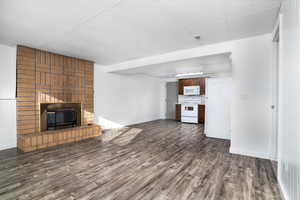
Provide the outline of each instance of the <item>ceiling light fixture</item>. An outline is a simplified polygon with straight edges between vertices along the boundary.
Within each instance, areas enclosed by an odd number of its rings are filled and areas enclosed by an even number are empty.
[[[205,74],[202,72],[196,72],[194,73],[187,73],[177,74],[176,77],[190,76],[201,75]]]

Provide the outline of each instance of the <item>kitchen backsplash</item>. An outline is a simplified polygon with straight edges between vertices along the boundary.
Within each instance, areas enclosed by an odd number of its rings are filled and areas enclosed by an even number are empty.
[[[180,104],[184,104],[186,102],[197,102],[199,104],[205,104],[205,97],[204,95],[200,96],[190,96],[178,95],[178,103]]]

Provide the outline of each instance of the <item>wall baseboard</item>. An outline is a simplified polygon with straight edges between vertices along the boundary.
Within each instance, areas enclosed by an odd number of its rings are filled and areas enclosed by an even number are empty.
[[[235,154],[237,154],[247,156],[258,158],[267,159],[269,160],[270,158],[269,159],[269,154],[261,152],[251,151],[244,150],[242,149],[234,148],[230,147],[230,153]]]
[[[272,161],[278,161],[278,158],[275,156],[271,156],[270,154],[269,159]]]
[[[217,136],[206,134],[207,137],[212,138],[220,139],[231,140],[231,138],[227,136]]]
[[[279,177],[277,178],[280,190],[282,199],[285,200],[289,200],[288,196],[287,195],[286,189],[285,188],[282,184],[281,178]]]
[[[155,121],[160,120],[164,120],[166,119],[158,118],[154,118],[156,119],[143,120],[135,122],[130,123],[126,123],[124,126],[124,127],[136,125],[143,123]]]
[[[152,118],[148,119],[140,120],[136,120],[129,122],[117,122],[112,124],[111,125],[109,120],[107,120],[108,121],[108,125],[106,121],[106,120],[102,121],[102,122],[97,121],[97,116],[94,121],[95,121],[95,123],[101,126],[102,126],[102,130],[120,129],[121,129],[125,127],[131,126],[139,124],[154,121],[162,119],[159,117]]]
[[[6,145],[0,144],[0,151],[3,150],[14,148],[16,148],[16,145],[11,144],[13,145]]]

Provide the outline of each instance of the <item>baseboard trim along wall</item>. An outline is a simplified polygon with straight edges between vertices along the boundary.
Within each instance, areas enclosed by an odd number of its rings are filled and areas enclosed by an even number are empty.
[[[289,199],[285,188],[284,189],[284,185],[283,185],[280,177],[278,176],[277,180],[278,178],[279,189],[280,187],[281,196],[283,200],[290,200],[290,197]]]
[[[167,120],[164,118],[155,118],[157,119],[153,119],[142,121],[131,123],[128,124],[124,126],[124,127],[137,125],[142,123],[151,122],[159,120]]]
[[[0,151],[9,149],[14,148],[16,148],[16,144],[14,145],[4,145],[0,144]]]
[[[237,154],[247,156],[258,158],[267,159],[269,159],[269,155],[270,154],[261,152],[253,151],[249,151],[241,149],[235,148],[230,147],[230,153],[235,154]]]
[[[208,137],[211,138],[222,139],[227,140],[231,140],[231,138],[227,136],[222,135],[218,136],[211,135],[207,134],[204,134]]]
[[[144,123],[151,122],[159,120],[166,120],[163,118],[156,118],[152,119],[146,120],[137,121],[126,123],[125,123],[122,125],[114,127],[105,128],[102,130],[105,130],[118,129],[127,127],[136,125]]]

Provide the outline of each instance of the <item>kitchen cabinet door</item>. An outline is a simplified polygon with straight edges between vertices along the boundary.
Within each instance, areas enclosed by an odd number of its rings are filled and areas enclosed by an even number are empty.
[[[205,121],[205,105],[198,105],[198,123],[204,123]]]
[[[200,91],[200,95],[205,95],[205,78],[201,78],[200,80],[199,78]]]
[[[178,82],[178,93],[179,95],[183,95],[184,93],[184,87],[187,86],[200,86],[200,95],[205,95],[205,78],[191,78],[189,79],[179,79]]]
[[[177,121],[181,121],[181,104],[176,104],[176,119]]]

